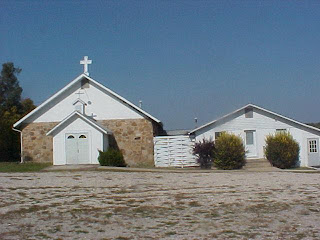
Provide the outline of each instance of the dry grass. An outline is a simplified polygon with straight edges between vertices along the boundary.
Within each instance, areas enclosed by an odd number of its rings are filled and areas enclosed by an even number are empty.
[[[318,202],[320,195],[317,175],[311,174],[277,173],[246,173],[220,174],[172,173],[132,173],[76,172],[50,172],[52,173],[5,174],[0,176],[0,239],[7,239],[107,239],[157,239],[161,238],[198,239],[304,239],[320,239],[319,225],[320,217]]]

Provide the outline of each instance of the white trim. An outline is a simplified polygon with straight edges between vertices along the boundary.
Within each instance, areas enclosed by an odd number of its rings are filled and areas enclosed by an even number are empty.
[[[216,122],[224,119],[246,108],[250,107],[255,108],[270,114],[286,120],[302,126],[316,131],[320,133],[320,129],[314,127],[297,121],[281,115],[265,109],[256,105],[252,104],[248,104],[222,117],[210,122],[199,127],[189,132],[189,134],[191,134]]]
[[[48,99],[28,114],[22,118],[13,125],[13,127],[17,127],[23,122],[41,109],[51,101],[60,95],[77,82],[85,78],[91,81],[95,84],[111,94],[126,104],[130,107],[141,113],[159,124],[162,124],[161,121],[144,111],[129,101],[114,92],[98,82],[88,76],[84,74],[82,74],[73,80],[63,88],[53,95]]]
[[[15,127],[19,126],[20,124],[32,115],[37,112],[41,109],[51,101],[55,98],[61,94],[67,89],[70,87],[76,82],[83,77],[83,74],[80,75],[68,84],[63,88],[53,95],[51,97],[41,104],[36,108],[28,114],[22,118],[13,125]]]
[[[77,111],[74,111],[57,125],[48,132],[47,133],[46,135],[48,136],[50,135],[62,125],[72,117],[75,115],[76,115],[88,123],[92,125],[98,129],[102,132],[106,134],[112,134],[112,132],[111,131],[104,128],[103,128],[97,124],[94,120],[92,120],[89,118],[85,116]]]
[[[22,131],[19,130],[14,128],[13,126],[12,129],[12,130],[18,132],[19,132],[20,136],[20,163],[21,163],[25,162],[23,160],[23,142]]]
[[[74,105],[78,102],[82,103],[83,105],[87,105],[84,101],[78,98],[79,99],[77,99],[73,102],[73,106]]]

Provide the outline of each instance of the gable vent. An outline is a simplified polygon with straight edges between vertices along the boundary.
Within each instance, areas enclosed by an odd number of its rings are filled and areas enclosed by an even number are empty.
[[[81,89],[88,88],[90,87],[89,80],[87,79],[82,79],[81,82]]]
[[[253,108],[251,107],[247,107],[249,108],[245,108],[245,118],[253,118]]]

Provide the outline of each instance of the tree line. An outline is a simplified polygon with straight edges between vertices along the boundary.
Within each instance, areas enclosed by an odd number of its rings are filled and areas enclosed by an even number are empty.
[[[315,122],[317,123],[306,123],[309,125],[320,129],[320,122]]]
[[[14,63],[10,62],[2,64],[2,69],[0,77],[0,162],[9,161],[19,161],[20,157],[20,138],[19,133],[12,130],[13,124],[36,107],[33,102],[30,98],[22,98],[22,92],[23,90],[19,84],[17,76],[23,70],[19,68],[14,66]]]

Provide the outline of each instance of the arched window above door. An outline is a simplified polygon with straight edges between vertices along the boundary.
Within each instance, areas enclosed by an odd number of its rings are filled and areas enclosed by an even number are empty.
[[[66,138],[69,139],[74,139],[74,136],[72,135],[70,135]]]
[[[84,135],[80,135],[79,138],[86,139],[84,138],[88,138]]]

